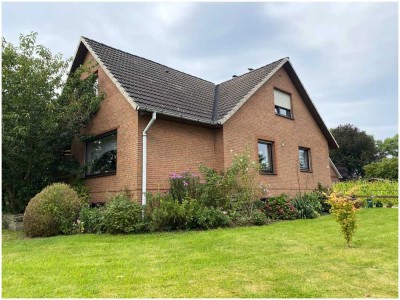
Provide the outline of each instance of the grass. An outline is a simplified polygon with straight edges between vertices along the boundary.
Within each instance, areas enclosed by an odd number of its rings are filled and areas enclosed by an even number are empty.
[[[332,216],[324,216],[314,220],[301,220],[281,222],[266,226],[200,231],[118,236],[104,235],[81,235],[31,239],[26,238],[20,233],[3,231],[2,297],[8,297],[183,297],[256,297],[263,298],[296,297],[358,297],[398,297],[398,209],[363,209],[358,213],[359,227],[355,234],[352,248],[348,248]]]

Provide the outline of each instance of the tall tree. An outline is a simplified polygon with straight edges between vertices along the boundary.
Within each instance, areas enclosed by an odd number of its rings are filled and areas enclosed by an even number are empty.
[[[397,134],[392,137],[387,138],[384,140],[377,140],[376,142],[377,148],[378,154],[377,152],[378,158],[393,157],[398,157],[398,134]]]
[[[347,124],[343,125],[340,125],[336,128],[330,130],[338,143],[340,148],[330,150],[330,156],[332,160],[338,168],[344,178],[355,178],[359,176],[364,176],[364,172],[363,167],[368,164],[376,160],[377,149],[375,143],[374,137],[370,135],[351,124]]]
[[[95,87],[96,75],[82,76],[91,72],[85,67],[79,68],[75,73],[68,76],[68,67],[70,60],[64,60],[60,54],[54,55],[46,47],[36,44],[37,32],[26,35],[21,35],[18,47],[2,39],[2,104],[3,120],[2,137],[2,188],[3,208],[15,212],[22,212],[30,198],[47,185],[56,181],[60,181],[63,176],[78,172],[78,164],[74,162],[68,157],[64,155],[64,151],[70,148],[73,139],[80,137],[81,130],[92,116],[98,109],[104,95],[96,95]]]

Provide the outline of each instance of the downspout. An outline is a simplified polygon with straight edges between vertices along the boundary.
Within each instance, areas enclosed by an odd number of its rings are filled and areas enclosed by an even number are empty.
[[[152,112],[152,117],[148,124],[145,128],[142,135],[142,186],[142,206],[146,206],[146,196],[147,176],[147,132],[155,121],[156,119],[156,112]]]

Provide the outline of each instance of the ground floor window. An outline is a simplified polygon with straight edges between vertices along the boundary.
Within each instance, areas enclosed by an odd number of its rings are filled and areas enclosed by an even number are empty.
[[[87,170],[86,175],[116,174],[117,150],[117,132],[115,131],[110,132],[94,138],[86,143],[86,157],[85,162],[87,166]]]
[[[301,171],[309,171],[311,170],[310,165],[310,149],[307,148],[299,147],[299,166]]]
[[[258,144],[258,158],[261,168],[261,173],[273,173],[273,159],[272,154],[273,156],[272,142],[264,141],[260,141],[259,139]]]

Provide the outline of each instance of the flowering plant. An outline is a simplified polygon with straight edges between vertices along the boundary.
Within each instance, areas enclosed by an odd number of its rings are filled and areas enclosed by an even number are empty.
[[[170,174],[169,178],[170,186],[170,193],[174,199],[179,201],[179,203],[182,203],[183,199],[187,197],[197,199],[200,193],[200,177],[198,174],[192,173],[188,170],[182,173],[174,173]]]

